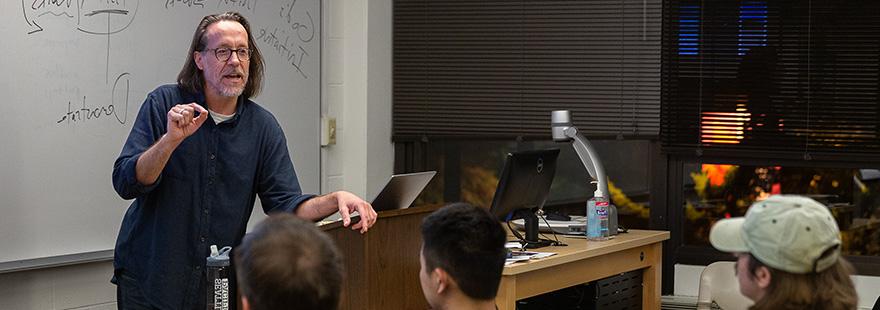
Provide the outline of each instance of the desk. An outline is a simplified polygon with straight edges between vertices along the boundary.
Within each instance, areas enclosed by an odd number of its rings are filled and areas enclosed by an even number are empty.
[[[588,241],[582,238],[560,237],[560,241],[567,243],[568,247],[549,247],[538,249],[539,252],[554,252],[558,254],[547,258],[513,264],[504,268],[498,294],[496,298],[496,304],[500,310],[514,310],[516,300],[526,298],[580,284],[639,269],[643,269],[643,288],[642,297],[643,309],[660,309],[662,256],[662,241],[669,239],[669,231],[629,230],[629,233],[619,234],[612,240],[600,242]]]
[[[429,309],[422,292],[419,277],[420,268],[419,253],[422,242],[420,228],[422,219],[441,206],[414,207],[400,210],[391,210],[378,212],[378,222],[365,235],[342,226],[341,220],[320,226],[335,242],[343,255],[346,272],[341,295],[340,310],[357,309]]]

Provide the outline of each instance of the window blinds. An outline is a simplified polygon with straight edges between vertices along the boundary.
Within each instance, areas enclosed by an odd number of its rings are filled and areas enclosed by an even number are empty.
[[[501,139],[515,137],[550,139],[550,110],[571,109],[574,123],[586,136],[654,137],[658,135],[660,120],[660,1],[656,0],[588,1],[494,1],[472,0],[394,0],[393,134],[395,141],[426,138]]]
[[[861,155],[880,153],[880,102],[878,98],[880,75],[880,1],[785,0],[753,1],[702,1],[668,0],[664,2],[663,32],[662,115],[661,140],[665,150],[671,152],[714,151],[720,154],[759,156],[756,151],[775,152],[809,160],[816,153],[834,158],[842,154]]]

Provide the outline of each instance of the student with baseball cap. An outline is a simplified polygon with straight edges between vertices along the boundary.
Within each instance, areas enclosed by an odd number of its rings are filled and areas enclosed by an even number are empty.
[[[712,227],[710,234],[710,243],[720,251],[731,252],[737,257],[736,271],[741,293],[756,302],[752,309],[855,309],[859,303],[851,277],[853,267],[841,256],[839,228],[827,207],[807,197],[788,195],[776,195],[752,205],[744,217],[721,220]]]

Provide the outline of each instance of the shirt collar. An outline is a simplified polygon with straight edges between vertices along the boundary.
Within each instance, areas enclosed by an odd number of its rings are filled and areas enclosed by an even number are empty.
[[[242,96],[238,96],[238,101],[236,105],[236,110],[235,114],[233,118],[223,123],[233,126],[237,125],[238,121],[243,113],[246,111],[246,107],[251,101],[246,99]],[[207,108],[204,92],[199,92],[194,94],[184,91],[185,97],[184,95],[185,102],[195,102],[203,107]]]

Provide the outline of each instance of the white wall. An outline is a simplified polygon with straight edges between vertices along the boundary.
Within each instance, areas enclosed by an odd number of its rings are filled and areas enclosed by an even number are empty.
[[[0,309],[76,309],[105,310],[116,309],[115,298],[115,287],[109,281],[113,272],[112,262],[101,262],[21,272],[0,274]]]
[[[322,111],[327,116],[336,118],[337,130],[337,144],[322,149],[322,193],[338,190],[347,190],[367,199],[373,198],[393,171],[393,147],[391,141],[391,87],[392,11],[391,0],[344,0],[334,1],[324,0],[325,42],[323,60],[325,76]]]

